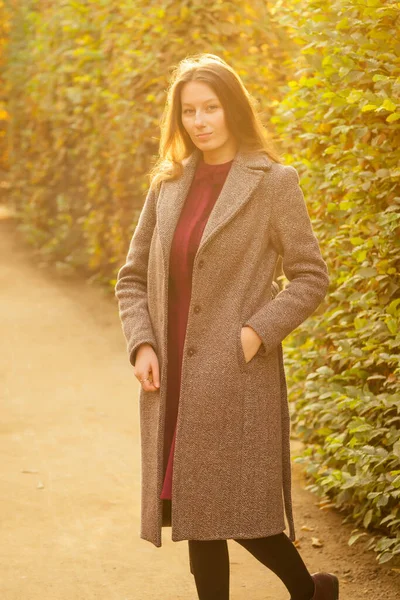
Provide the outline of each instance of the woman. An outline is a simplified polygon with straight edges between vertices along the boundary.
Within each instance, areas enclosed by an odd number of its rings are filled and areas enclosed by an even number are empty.
[[[253,101],[236,72],[216,55],[204,54],[185,59],[174,69],[161,126],[160,157],[152,172],[152,181],[124,264],[119,271],[115,289],[130,362],[141,385],[139,399],[141,435],[141,537],[160,548],[162,526],[172,525],[172,541],[188,540],[190,565],[200,600],[229,599],[229,563],[227,539],[236,540],[281,578],[294,600],[337,600],[339,580],[329,572],[310,575],[296,548],[291,498],[290,425],[281,341],[316,310],[330,285],[327,270],[311,225],[296,169],[282,164],[270,146]],[[280,259],[289,284],[281,292],[273,278]],[[285,512],[289,527],[289,538],[285,533]]]

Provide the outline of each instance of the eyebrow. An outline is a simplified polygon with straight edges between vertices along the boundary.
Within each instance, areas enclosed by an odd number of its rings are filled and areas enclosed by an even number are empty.
[[[204,101],[203,104],[204,104],[211,101],[217,101],[219,100],[215,97],[211,98],[208,98],[210,99]],[[182,106],[188,105],[192,105],[189,103],[183,103]]]

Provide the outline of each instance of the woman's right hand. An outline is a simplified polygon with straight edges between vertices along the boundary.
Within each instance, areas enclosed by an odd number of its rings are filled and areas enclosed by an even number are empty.
[[[134,368],[134,374],[141,384],[144,391],[156,391],[160,388],[159,373],[159,364],[157,356],[152,346],[147,343],[142,343],[136,351],[136,356]],[[150,380],[142,381],[147,378]]]

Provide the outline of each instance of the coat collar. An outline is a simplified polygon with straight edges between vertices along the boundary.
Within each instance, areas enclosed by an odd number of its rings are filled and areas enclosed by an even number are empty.
[[[273,162],[265,154],[249,153],[240,148],[234,158],[223,187],[215,203],[205,226],[196,255],[195,260],[204,247],[218,232],[249,200],[254,190],[261,180],[265,172],[269,170]],[[160,191],[157,203],[157,224],[162,248],[166,272],[168,269],[170,250],[175,229],[185,200],[190,188],[198,162],[201,157],[201,151],[196,148],[192,153],[182,161],[183,173],[180,178],[172,181],[163,182]]]

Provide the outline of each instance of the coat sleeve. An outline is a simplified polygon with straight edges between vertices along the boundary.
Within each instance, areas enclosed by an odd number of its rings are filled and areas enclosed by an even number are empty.
[[[322,257],[317,239],[314,233],[301,187],[297,170],[288,164],[284,169],[281,182],[281,193],[277,192],[272,205],[272,235],[282,257],[282,264],[285,275],[289,281],[288,285],[247,320],[245,324],[251,326],[263,341],[257,353],[265,355],[282,342],[282,340],[314,312],[325,296],[329,285],[329,277],[326,263]]]
[[[157,353],[157,345],[148,310],[147,293],[147,281],[148,259],[151,241],[156,221],[155,193],[151,187],[148,192],[133,235],[130,244],[125,264],[118,270],[115,292],[118,302],[120,319],[123,331],[127,344],[127,350],[130,362],[134,366],[138,347],[144,343],[150,343]]]

